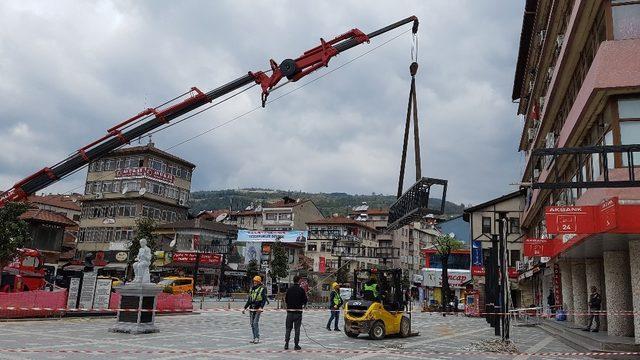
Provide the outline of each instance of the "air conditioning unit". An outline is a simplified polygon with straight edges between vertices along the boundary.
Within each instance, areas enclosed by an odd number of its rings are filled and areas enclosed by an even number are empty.
[[[535,128],[529,128],[528,131],[528,140],[531,141],[535,138],[536,133],[537,129]]]
[[[96,199],[100,199],[104,198],[104,197],[103,193],[96,193],[95,196]]]
[[[541,30],[539,33],[539,45],[541,46],[543,44],[546,37],[546,28],[545,30]]]
[[[557,48],[561,48],[563,44],[564,38],[564,34],[558,34],[556,38],[556,46]]]
[[[549,148],[554,148],[555,146],[555,134],[552,132],[551,132],[546,135],[546,147]]]

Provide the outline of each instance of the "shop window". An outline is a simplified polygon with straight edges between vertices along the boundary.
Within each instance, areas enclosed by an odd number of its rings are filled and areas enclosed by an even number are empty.
[[[492,231],[491,221],[491,217],[482,217],[482,233],[485,234],[490,234]]]
[[[612,0],[612,7],[613,29],[614,40],[618,40],[640,38],[640,1],[630,1]]]
[[[516,262],[521,260],[520,257],[520,250],[510,250],[509,266],[512,267],[516,267]]]

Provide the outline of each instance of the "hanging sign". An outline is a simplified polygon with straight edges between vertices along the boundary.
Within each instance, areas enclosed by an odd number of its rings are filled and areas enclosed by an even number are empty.
[[[547,239],[529,238],[524,239],[524,256],[531,257],[549,257],[553,256],[553,242]]]
[[[619,198],[616,197],[606,200],[600,205],[599,210],[599,227],[601,231],[609,231],[615,229],[617,226],[618,203],[618,199]]]
[[[553,234],[589,234],[597,232],[596,225],[596,206],[549,206],[545,208],[545,217],[547,228],[547,232]]]

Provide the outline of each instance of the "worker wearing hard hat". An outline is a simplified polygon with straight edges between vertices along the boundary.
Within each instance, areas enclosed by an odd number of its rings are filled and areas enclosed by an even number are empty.
[[[340,292],[339,284],[335,281],[332,285],[332,290],[330,294],[329,301],[329,307],[331,314],[326,327],[328,331],[331,331],[331,323],[334,319],[334,331],[340,331],[338,325],[339,319],[340,309],[343,303],[343,301],[341,297]]]
[[[250,291],[248,299],[242,312],[244,314],[249,307],[250,315],[250,322],[253,335],[253,340],[249,342],[255,344],[259,343],[260,338],[259,329],[259,321],[261,313],[267,301],[267,293],[266,289],[262,284],[262,278],[256,274],[253,279],[253,286]]]

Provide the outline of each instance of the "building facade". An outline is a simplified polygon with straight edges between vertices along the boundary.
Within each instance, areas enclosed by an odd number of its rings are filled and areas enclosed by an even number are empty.
[[[519,190],[466,209],[463,216],[464,221],[469,222],[470,238],[466,243],[473,254],[474,251],[479,255],[473,257],[471,265],[471,272],[473,288],[479,291],[481,304],[483,305],[486,292],[485,265],[488,260],[493,238],[499,236],[499,227],[498,220],[503,213],[507,220],[505,226],[506,233],[508,273],[510,282],[512,306],[517,308],[524,304],[531,304],[530,291],[523,291],[517,282],[518,274],[517,268],[522,259],[522,252],[524,236],[520,227],[520,218],[523,212],[525,199],[524,192]]]
[[[533,149],[640,144],[640,33],[640,1],[607,0],[593,1],[580,0],[559,2],[547,0],[527,1],[524,17],[512,98],[519,101],[518,113],[525,118],[519,150],[525,153],[526,164],[523,174],[523,182],[534,180],[541,183],[620,180],[638,173],[638,167],[629,168],[631,163],[638,163],[637,153],[628,156],[618,153],[593,153],[578,157],[531,157]],[[609,335],[634,336],[636,343],[640,343],[640,259],[640,223],[637,219],[640,191],[636,188],[573,188],[529,190],[520,223],[529,238],[547,242],[550,251],[544,264],[539,256],[532,256],[531,267],[522,274],[522,280],[536,283],[536,297],[546,298],[548,292],[555,294],[556,302],[569,312],[569,319],[584,327],[587,317],[572,316],[572,312],[586,312],[590,287],[595,286],[602,295]],[[580,230],[569,227],[566,233],[546,221],[545,210],[546,206],[556,206],[567,211],[594,211],[593,217],[586,225],[595,225],[598,229]],[[620,314],[625,311],[633,312],[633,316]]]
[[[151,142],[147,145],[119,149],[100,159],[93,161],[89,164],[82,206],[78,239],[78,251],[82,254],[89,252],[104,254],[104,260],[110,263],[120,263],[123,270],[129,256],[128,247],[135,234],[136,220],[140,218],[152,218],[159,224],[179,221],[187,218],[192,173],[195,167],[192,163],[158,149]]]

